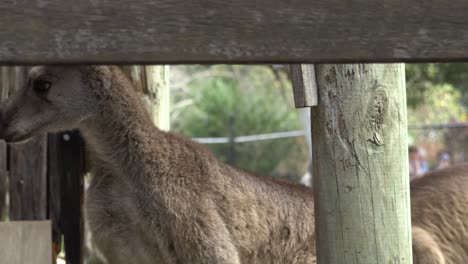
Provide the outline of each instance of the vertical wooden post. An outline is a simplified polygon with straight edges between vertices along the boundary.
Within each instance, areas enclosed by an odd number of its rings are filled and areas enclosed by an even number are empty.
[[[130,78],[136,87],[137,91],[141,93],[142,101],[146,106],[156,126],[163,130],[170,130],[170,121],[169,117],[170,109],[170,101],[169,76],[169,66],[164,66],[124,66],[123,69]]]
[[[49,212],[53,227],[52,232],[52,236],[54,244],[55,254],[59,253],[63,234],[65,250],[65,256],[68,264],[79,264],[83,262],[83,214],[82,210],[84,185],[83,184],[83,177],[85,170],[84,144],[78,131],[73,131],[54,134],[49,134],[48,139],[48,165],[49,187]]]
[[[408,175],[406,106],[404,68],[403,64],[349,64],[347,65],[316,65],[316,73],[319,99],[318,106],[312,108],[312,131],[314,166],[314,185],[318,263],[325,264],[359,263],[364,264],[389,263],[412,263],[410,225],[409,180]]]
[[[10,178],[9,182],[10,206],[10,220],[38,220],[47,219],[48,214],[47,205],[47,139],[45,135],[41,135],[33,138],[27,142],[22,144],[14,144],[10,145],[9,174]],[[15,90],[22,86],[26,78],[27,71],[26,67],[14,67],[14,75],[10,75],[14,80],[9,85]]]
[[[299,112],[304,129],[307,129],[310,133],[311,127],[311,106],[316,106],[318,102],[318,96],[316,79],[315,70],[315,66],[312,64],[290,64],[290,73],[292,84],[295,106],[296,108],[300,108]],[[306,134],[306,139],[309,149],[308,153],[310,162],[309,169],[310,179],[304,179],[311,182],[303,182],[311,186],[312,186],[313,179],[312,160],[312,141],[311,134]]]
[[[155,124],[161,129],[166,131],[170,130],[170,97],[169,74],[169,65],[159,66],[145,66],[146,73],[147,79],[146,91],[144,91],[148,109],[150,109],[150,113],[152,117]]]
[[[5,220],[7,216],[7,210],[8,212],[7,204],[8,176],[8,168],[7,164],[8,160],[7,151],[7,145],[2,139],[0,142],[0,221]],[[0,70],[0,102],[7,98],[10,85],[9,78],[10,71],[11,67],[2,66]]]

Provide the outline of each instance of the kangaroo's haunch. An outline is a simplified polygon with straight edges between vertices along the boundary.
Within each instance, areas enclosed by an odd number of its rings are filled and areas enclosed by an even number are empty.
[[[468,263],[468,164],[463,164],[431,172],[411,182],[411,215],[412,221],[413,255],[415,264],[449,264]]]

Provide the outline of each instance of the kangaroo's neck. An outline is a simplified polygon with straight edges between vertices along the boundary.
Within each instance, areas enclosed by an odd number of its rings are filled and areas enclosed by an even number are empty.
[[[133,88],[130,82],[118,68],[104,68],[100,71],[98,66],[93,72],[88,73],[91,86],[95,95],[98,100],[97,110],[95,116],[84,122],[81,130],[86,141],[99,162],[105,163],[120,174],[128,175],[129,177],[143,174],[144,167],[137,164],[144,164],[145,159],[152,159],[156,168],[163,168],[166,166],[158,166],[157,162],[164,160],[154,155],[164,155],[164,153],[153,151],[154,146],[163,147],[165,144],[164,133],[154,126],[138,95]]]

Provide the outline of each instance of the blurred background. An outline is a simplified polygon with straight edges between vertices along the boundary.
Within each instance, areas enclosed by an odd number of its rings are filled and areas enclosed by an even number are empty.
[[[230,164],[258,174],[272,176],[298,182],[307,169],[308,159],[308,148],[304,134],[305,130],[301,120],[300,110],[295,110],[291,83],[289,75],[289,66],[277,65],[218,65],[208,66],[195,65],[191,66],[172,66],[170,70],[171,76],[170,82],[171,90],[171,130],[198,141],[204,144],[221,160]]]
[[[289,65],[181,65],[171,67],[171,130],[191,138],[199,139],[221,160],[258,174],[267,175],[289,180],[308,184],[309,178],[304,177],[310,167],[309,146],[304,134],[299,130],[307,131],[310,127],[308,110],[294,110]],[[468,92],[468,63],[434,63],[432,64],[406,64],[406,71],[410,164],[411,177],[416,177],[425,172],[464,161],[468,147],[468,127],[467,118]],[[253,136],[249,142],[233,142],[234,137],[269,134],[276,133],[277,137],[267,140],[257,140]]]

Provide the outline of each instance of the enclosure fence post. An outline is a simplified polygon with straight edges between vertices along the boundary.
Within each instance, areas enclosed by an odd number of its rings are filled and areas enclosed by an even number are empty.
[[[7,213],[9,210],[7,202],[8,180],[8,172],[7,159],[8,161],[7,152],[7,146],[6,142],[2,140],[0,143],[0,221],[4,221],[7,217]],[[10,84],[9,76],[10,70],[11,72],[11,67],[6,66],[2,66],[0,69],[0,102],[5,100],[7,98]]]
[[[407,134],[404,64],[347,64],[343,65],[315,65],[318,91],[318,106],[312,108],[312,128],[315,208],[318,264],[329,264],[358,263],[362,264],[393,263],[412,263],[411,245]]]
[[[9,216],[11,220],[42,220],[47,219],[48,215],[47,192],[47,135],[39,135],[32,138],[23,144],[11,144],[9,155],[9,193],[10,201]],[[23,86],[26,81],[27,72],[28,68],[23,66],[12,67],[9,75],[10,79],[10,93],[11,93]]]
[[[136,66],[123,66],[122,68],[129,77],[133,83],[135,88],[141,95],[142,100],[146,107],[154,123],[159,128],[166,131],[170,129],[170,98],[169,75],[169,66],[165,65],[143,66],[134,65]]]

